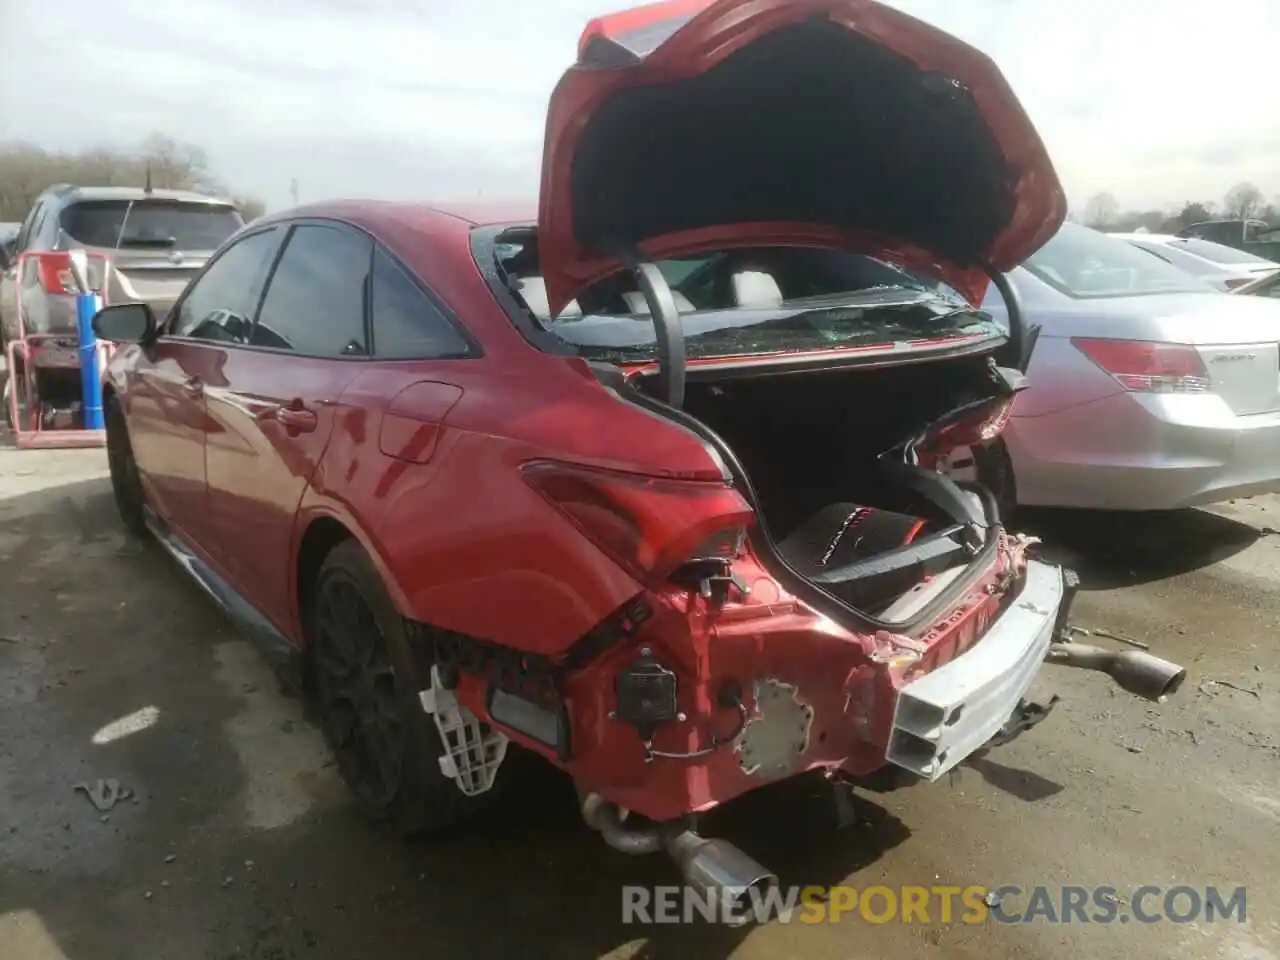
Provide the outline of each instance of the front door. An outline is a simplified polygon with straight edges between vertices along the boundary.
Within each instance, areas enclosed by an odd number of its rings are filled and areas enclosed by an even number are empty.
[[[367,286],[373,242],[363,234],[339,224],[304,222],[293,227],[270,279],[245,349],[228,350],[224,385],[206,390],[210,428],[206,455],[210,515],[218,561],[238,588],[279,630],[292,635],[292,542],[295,514],[332,433],[341,393],[369,357]]]
[[[285,230],[274,228],[250,234],[228,247],[192,282],[162,327],[161,335],[139,368],[139,385],[129,391],[131,439],[139,469],[152,504],[175,531],[200,552],[208,555],[209,535],[205,448],[208,431],[213,425],[208,416],[207,393],[226,386],[228,359],[239,346],[247,346],[251,322],[268,272],[278,250]]]
[[[133,370],[134,381],[128,393],[130,442],[149,503],[170,526],[188,541],[198,541],[205,494],[204,451],[206,417],[202,386],[215,372],[216,358],[197,343],[160,337]]]

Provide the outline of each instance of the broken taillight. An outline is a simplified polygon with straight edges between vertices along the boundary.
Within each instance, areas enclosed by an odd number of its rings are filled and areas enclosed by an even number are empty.
[[[1112,376],[1126,391],[1150,393],[1206,393],[1210,387],[1210,381],[1200,353],[1191,345],[1145,341],[1085,338],[1072,338],[1072,344],[1103,370]]]
[[[989,403],[981,405],[953,420],[948,420],[931,430],[916,446],[916,453],[934,457],[943,455],[959,448],[978,446],[997,438],[1008,422],[1016,395],[997,397]]]
[[[526,464],[521,471],[527,481],[604,552],[646,586],[658,585],[681,564],[693,559],[730,558],[741,552],[747,529],[754,521],[754,512],[739,492],[724,483],[657,478],[552,461],[536,461]]]

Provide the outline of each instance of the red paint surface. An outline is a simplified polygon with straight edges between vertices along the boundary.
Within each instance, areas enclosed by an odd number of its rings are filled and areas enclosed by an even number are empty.
[[[630,66],[608,69],[571,69],[563,75],[551,99],[546,130],[539,211],[540,261],[553,315],[582,290],[617,270],[617,260],[582,245],[575,235],[571,183],[574,156],[591,114],[617,93],[633,87],[677,81],[704,74],[748,44],[781,27],[818,14],[916,63],[922,71],[938,71],[958,80],[971,91],[1011,171],[1012,214],[1009,223],[985,253],[993,268],[1010,270],[1049,240],[1066,214],[1066,198],[1040,136],[996,65],[975,48],[913,17],[873,0],[670,0],[592,20],[580,39],[580,52],[597,35],[613,37],[662,21],[694,14],[693,18],[654,50]],[[941,260],[931,252],[870,231],[840,231],[818,224],[794,223],[735,224],[656,237],[641,246],[652,259],[674,258],[690,251],[779,244],[834,246],[865,253],[911,268],[924,268],[978,305],[990,281],[982,270]]]
[[[297,646],[305,646],[299,599],[300,548],[312,523],[337,521],[365,547],[404,617],[554,659],[630,599],[645,592],[656,613],[631,640],[610,649],[566,680],[574,750],[565,766],[584,786],[659,820],[721,803],[763,782],[744,773],[729,747],[697,759],[645,762],[635,730],[610,719],[616,672],[646,644],[677,675],[685,721],[659,729],[654,746],[667,751],[695,750],[734,731],[738,714],[716,706],[715,694],[727,679],[739,683],[751,708],[754,683],[768,676],[793,685],[816,712],[812,737],[794,772],[816,767],[864,774],[882,766],[895,697],[909,669],[871,660],[885,638],[850,632],[797,601],[750,553],[734,565],[753,593],[712,608],[693,592],[653,582],[611,557],[522,473],[531,461],[545,460],[724,488],[722,466],[693,434],[621,399],[598,382],[584,361],[540,352],[523,339],[494,297],[470,254],[471,221],[415,204],[336,202],[264,218],[325,217],[357,225],[390,249],[465,322],[484,356],[440,361],[322,360],[221,344],[172,341],[118,351],[109,369],[110,387],[121,396],[151,501],[178,533]],[[1030,154],[1023,190],[1034,193],[1040,141],[1032,142],[1000,76],[961,45],[888,11],[849,24],[935,68],[967,78],[994,116],[1016,118],[1001,134],[1007,149]],[[920,638],[925,653],[915,672],[946,662],[973,643],[1001,600],[986,590],[1018,559],[1005,546],[953,613]],[[749,35],[813,9],[872,10],[862,3],[758,0],[749,25],[717,51],[704,48],[715,18],[687,37],[689,69],[703,69]],[[840,244],[848,240],[808,226],[769,224],[725,234],[666,238],[664,251],[792,241]],[[1012,223],[992,257],[1007,260],[1034,240],[1039,223]],[[550,125],[568,125],[570,107],[586,108],[601,89],[598,84],[556,102]],[[606,270],[605,264],[582,257],[556,281],[562,290]],[[458,693],[476,714],[488,720],[480,681],[464,674]],[[707,10],[740,7],[722,0]],[[928,254],[898,249],[903,258]]]

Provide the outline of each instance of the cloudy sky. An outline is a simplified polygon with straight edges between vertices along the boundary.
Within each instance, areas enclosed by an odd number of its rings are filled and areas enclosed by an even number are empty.
[[[520,197],[535,193],[545,98],[574,53],[577,35],[588,16],[629,4],[627,0],[117,0],[0,0],[0,140],[22,139],[53,147],[135,142],[155,130],[207,147],[223,180],[276,206],[288,205],[293,177],[303,200],[327,196]],[[1125,206],[1157,206],[1192,198],[1218,200],[1239,180],[1253,180],[1269,197],[1280,192],[1280,110],[1274,102],[1276,42],[1280,37],[1280,1],[1267,0],[894,0],[894,4],[967,40],[996,58],[1041,130],[1076,207],[1095,191],[1110,190]]]

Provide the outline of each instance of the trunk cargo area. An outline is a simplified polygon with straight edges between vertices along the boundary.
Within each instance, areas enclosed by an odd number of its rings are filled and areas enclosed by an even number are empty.
[[[963,569],[974,557],[973,531],[893,469],[901,457],[879,457],[962,405],[994,395],[987,358],[981,356],[836,371],[747,376],[703,382],[691,375],[683,408],[724,440],[740,461],[757,495],[759,512],[778,551],[799,574],[864,613],[880,617],[907,593],[940,574]],[[980,496],[964,494],[971,506],[981,504]]]

